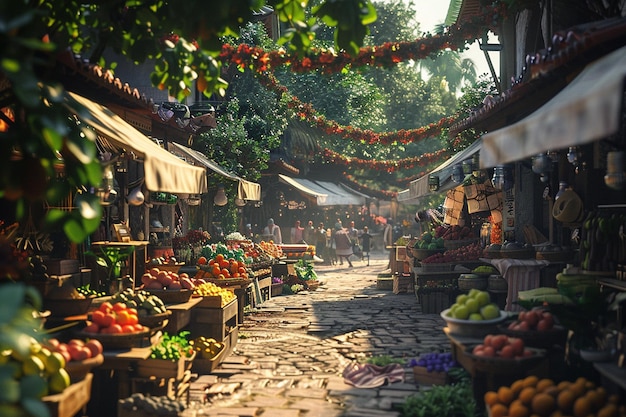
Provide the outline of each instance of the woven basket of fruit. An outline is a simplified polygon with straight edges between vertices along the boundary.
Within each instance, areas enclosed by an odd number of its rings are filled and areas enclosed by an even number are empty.
[[[443,253],[447,250],[445,248],[429,249],[428,249],[411,248],[410,252],[412,257],[419,261],[423,260],[432,255],[439,253]]]
[[[469,358],[473,361],[473,369],[487,373],[498,374],[512,374],[526,372],[534,368],[545,360],[545,350],[527,347],[523,347],[523,353],[515,356],[504,356],[500,353],[494,353],[494,356],[488,356],[482,353],[476,353],[475,347],[482,345],[470,345],[464,353]]]
[[[517,319],[507,324],[503,323],[498,326],[500,332],[511,337],[521,338],[527,346],[539,348],[552,348],[555,346],[565,346],[567,335],[567,331],[563,326],[556,324],[552,314],[541,309],[534,309],[520,312]]]
[[[93,333],[82,330],[77,333],[77,337],[89,339],[91,338],[96,339],[102,343],[104,350],[129,349],[137,347],[141,347],[145,344],[147,344],[147,340],[150,336],[151,332],[150,328],[144,326],[142,330],[131,333]]]

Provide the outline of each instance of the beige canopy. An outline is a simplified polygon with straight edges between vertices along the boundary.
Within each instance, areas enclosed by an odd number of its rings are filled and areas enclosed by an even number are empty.
[[[504,128],[485,134],[482,139],[482,148],[480,156],[480,168],[487,168],[524,159],[543,152],[585,144],[601,139],[617,132],[619,127],[624,90],[624,80],[626,76],[626,46],[615,51],[591,63],[570,83],[560,92],[544,105],[522,120]]]
[[[172,154],[158,145],[110,110],[103,106],[77,94],[69,92],[69,96],[84,107],[89,113],[89,117],[81,121],[93,127],[98,133],[117,146],[133,153],[138,158],[143,159],[144,171],[144,184],[149,191],[157,191],[173,193],[180,193],[199,194],[207,192],[207,182],[205,169],[191,165]],[[77,115],[82,116],[84,112],[74,109]]]

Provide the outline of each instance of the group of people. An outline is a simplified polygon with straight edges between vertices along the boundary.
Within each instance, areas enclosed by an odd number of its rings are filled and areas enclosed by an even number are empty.
[[[310,219],[305,227],[301,226],[301,221],[297,220],[291,229],[289,235],[291,243],[306,243],[315,246],[317,255],[323,258],[326,263],[343,265],[344,261],[352,268],[351,256],[355,256],[363,261],[367,255],[368,261],[372,241],[372,237],[366,225],[361,231],[355,227],[355,222],[351,221],[348,227],[343,227],[342,222],[338,219],[333,228],[325,228],[325,224],[321,222],[316,226]],[[281,229],[270,217],[263,231],[264,235],[270,237],[275,243],[282,244],[283,240]]]

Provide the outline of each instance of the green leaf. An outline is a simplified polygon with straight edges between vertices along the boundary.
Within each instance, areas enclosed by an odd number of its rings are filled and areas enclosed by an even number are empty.
[[[0,285],[0,323],[6,323],[12,321],[22,305],[26,292],[24,284],[16,284],[8,283]]]

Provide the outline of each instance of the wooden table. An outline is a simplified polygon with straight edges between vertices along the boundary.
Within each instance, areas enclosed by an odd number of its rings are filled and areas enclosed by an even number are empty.
[[[147,261],[147,253],[146,249],[150,241],[130,241],[126,242],[108,241],[98,241],[96,242],[92,242],[92,248],[105,247],[112,247],[127,248],[132,246],[136,248],[132,253],[130,258],[131,268],[133,278],[141,277],[141,276],[145,270],[145,265]],[[137,252],[139,251],[143,252],[143,259],[139,266],[137,260]],[[95,254],[99,252],[94,250]]]
[[[168,323],[163,330],[172,335],[177,333],[182,329],[188,326],[190,322],[193,309],[202,301],[202,297],[192,297],[190,300],[184,303],[174,304],[169,304],[165,307],[172,312],[169,318]]]

